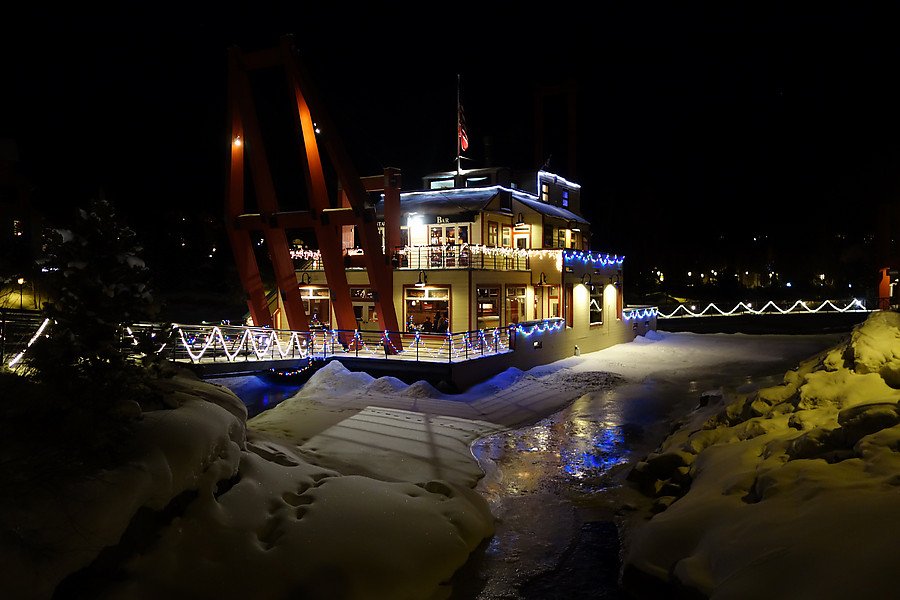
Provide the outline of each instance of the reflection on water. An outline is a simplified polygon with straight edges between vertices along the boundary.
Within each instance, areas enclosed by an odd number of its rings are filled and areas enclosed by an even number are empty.
[[[626,442],[626,432],[634,430],[626,425],[599,418],[597,412],[605,403],[597,400],[604,392],[583,396],[568,408],[531,426],[490,436],[479,440],[473,447],[473,453],[482,463],[491,467],[493,477],[486,477],[483,486],[489,496],[504,495],[509,496],[533,493],[550,489],[557,493],[591,493],[608,488],[611,484],[610,471],[628,462],[629,452]]]
[[[247,407],[249,419],[276,405],[297,393],[302,386],[269,385],[268,387],[259,389],[241,398]]]
[[[496,518],[494,536],[469,566],[468,578],[454,584],[453,600],[547,597],[624,597],[617,584],[618,535],[612,522],[619,507],[616,493],[631,465],[651,451],[668,433],[673,415],[683,415],[696,406],[703,391],[717,388],[723,383],[735,390],[777,383],[767,377],[727,376],[721,373],[706,379],[666,377],[652,378],[586,394],[565,409],[533,425],[493,435],[474,443],[472,450],[486,474],[477,487],[487,499]],[[598,570],[597,562],[602,560],[607,571],[601,584],[590,577]],[[584,596],[580,586],[587,580],[593,581],[592,595]],[[546,586],[553,587],[555,596],[545,596]]]
[[[238,376],[214,378],[207,379],[207,381],[231,389],[242,401],[246,405],[249,419],[275,406],[284,400],[294,395],[302,388],[302,384],[290,384],[276,383],[263,376],[250,375],[248,376]]]

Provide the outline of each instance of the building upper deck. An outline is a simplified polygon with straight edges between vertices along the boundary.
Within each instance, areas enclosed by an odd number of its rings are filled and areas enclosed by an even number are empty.
[[[583,266],[621,268],[623,257],[613,255],[560,248],[542,249],[523,249],[464,244],[448,245],[406,246],[393,252],[391,258],[392,267],[396,270],[452,269],[473,270],[518,271],[530,271],[536,269],[548,269],[552,264],[559,272],[568,267]],[[292,251],[295,267],[299,271],[318,271],[323,269],[321,254],[315,250]],[[344,267],[364,269],[363,250],[354,248],[346,251]]]

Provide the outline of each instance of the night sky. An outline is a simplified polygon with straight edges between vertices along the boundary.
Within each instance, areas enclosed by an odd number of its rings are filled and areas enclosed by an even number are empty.
[[[167,211],[204,211],[219,217],[224,193],[226,50],[234,44],[247,51],[276,45],[281,34],[291,33],[331,110],[331,116],[361,175],[376,174],[389,165],[403,169],[405,190],[418,188],[422,174],[454,167],[457,73],[472,145],[468,167],[496,165],[535,169],[533,91],[539,86],[574,82],[578,88],[577,166],[570,172],[561,113],[547,113],[549,169],[581,182],[584,213],[594,221],[594,249],[634,256],[643,269],[656,260],[711,251],[713,240],[776,236],[795,240],[789,251],[815,256],[835,233],[861,235],[871,229],[877,204],[897,199],[900,152],[897,17],[856,3],[810,12],[758,5],[695,9],[680,3],[604,3],[569,11],[556,3],[541,13],[488,11],[458,4],[416,13],[399,10],[278,8],[272,3],[222,3],[205,10],[158,6],[135,13],[131,6],[117,13],[84,8],[11,15],[0,38],[3,82],[0,97],[0,135],[18,142],[22,172],[38,186],[41,203],[50,217],[84,204],[101,189],[127,213],[137,229],[159,227]]]

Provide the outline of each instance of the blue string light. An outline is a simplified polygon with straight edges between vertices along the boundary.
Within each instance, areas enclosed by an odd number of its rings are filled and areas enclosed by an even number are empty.
[[[602,254],[595,255],[590,252],[563,250],[563,256],[564,262],[579,262],[587,264],[606,266],[613,266],[620,267],[624,260],[624,256],[620,256],[607,254]]]

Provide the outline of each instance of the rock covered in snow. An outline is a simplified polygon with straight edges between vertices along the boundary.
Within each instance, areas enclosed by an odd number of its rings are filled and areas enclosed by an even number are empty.
[[[781,385],[737,398],[714,415],[701,411],[663,443],[659,450],[637,466],[630,476],[646,493],[657,496],[656,515],[632,534],[624,561],[623,581],[636,590],[653,580],[716,599],[876,597],[892,596],[895,585],[891,557],[900,527],[900,382],[900,314],[875,312],[843,343],[787,372]]]

